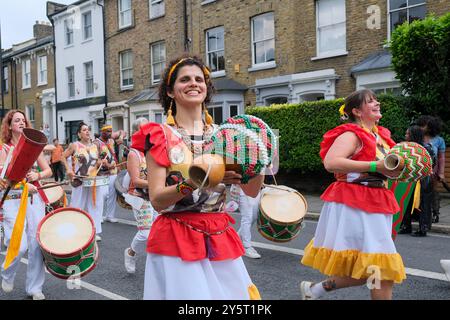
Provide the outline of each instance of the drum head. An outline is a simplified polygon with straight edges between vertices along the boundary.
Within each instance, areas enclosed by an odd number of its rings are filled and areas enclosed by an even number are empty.
[[[43,190],[48,199],[50,203],[54,203],[61,199],[64,195],[64,189],[60,186],[55,186],[55,187],[44,189]]]
[[[284,186],[275,186],[272,188],[268,185],[263,191],[261,198],[260,207],[261,212],[269,219],[280,224],[290,224],[299,223],[305,215],[307,211],[307,203],[304,197],[294,189]]]
[[[73,208],[62,208],[46,216],[39,226],[38,233],[38,241],[45,251],[59,255],[69,254],[80,250],[90,243],[96,233],[91,219],[88,215]]]

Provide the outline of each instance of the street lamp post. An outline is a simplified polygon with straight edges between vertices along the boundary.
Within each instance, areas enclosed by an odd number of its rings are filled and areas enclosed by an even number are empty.
[[[3,52],[1,38],[2,38],[1,33],[1,20],[0,22],[0,87],[1,101],[2,111],[1,118],[3,121],[4,113],[4,92],[3,73],[4,73],[3,66]]]

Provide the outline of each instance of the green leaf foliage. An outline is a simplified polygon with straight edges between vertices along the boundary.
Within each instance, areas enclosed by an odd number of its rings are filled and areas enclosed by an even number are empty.
[[[324,133],[333,128],[343,123],[340,119],[339,112],[339,108],[343,103],[344,99],[337,99],[335,100],[323,100],[315,102],[306,102],[298,104],[293,104],[273,105],[269,107],[251,107],[246,109],[246,113],[250,114],[262,119],[274,130],[278,129],[280,137],[279,142],[280,164],[280,169],[297,169],[301,174],[314,172],[323,173],[324,169],[319,154],[320,146]],[[407,98],[387,95],[383,95],[378,98],[381,104],[383,117],[379,124],[390,129],[394,140],[399,141],[403,140],[405,132],[410,122],[409,113],[406,108],[409,102]]]
[[[406,23],[396,28],[393,32],[390,45],[390,49],[392,53],[392,64],[403,89],[408,93],[415,102],[411,106],[415,112],[423,114],[439,115],[447,125],[450,124],[450,13],[437,18],[432,15],[422,20],[418,20],[411,23]]]

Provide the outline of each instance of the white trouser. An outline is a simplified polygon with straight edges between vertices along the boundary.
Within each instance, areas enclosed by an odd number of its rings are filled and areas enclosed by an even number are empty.
[[[71,200],[70,205],[72,207],[81,209],[89,213],[93,220],[96,231],[96,234],[100,234],[102,231],[102,227],[101,222],[102,218],[102,214],[105,201],[106,195],[108,191],[108,185],[103,186],[96,186],[96,196],[95,207],[92,199],[93,187],[86,187],[80,186],[76,188],[72,188]]]
[[[146,248],[147,240],[149,235],[150,229],[144,229],[142,230],[138,230],[133,239],[131,244],[131,248],[135,253],[139,254],[143,254],[146,252]]]
[[[238,231],[244,247],[247,248],[251,247],[251,230],[252,226],[256,221],[258,213],[261,194],[259,193],[256,198],[248,197],[241,189],[239,199],[239,209],[241,216],[241,220],[240,227]]]
[[[33,194],[33,204],[30,197],[28,199],[25,222],[19,252],[17,256],[5,271],[3,262],[1,272],[2,279],[11,285],[14,281],[21,258],[28,249],[28,260],[26,282],[26,291],[27,295],[32,295],[41,292],[45,278],[45,268],[42,254],[36,238],[37,228],[40,222],[45,215],[45,205],[38,194]],[[20,199],[6,200],[3,205],[4,215],[5,245],[9,245],[20,204]]]
[[[117,175],[110,175],[109,177],[109,181],[108,190],[106,196],[106,203],[105,210],[103,216],[106,218],[114,218],[116,210],[117,202],[116,200],[117,196],[116,190],[114,185],[117,177]]]

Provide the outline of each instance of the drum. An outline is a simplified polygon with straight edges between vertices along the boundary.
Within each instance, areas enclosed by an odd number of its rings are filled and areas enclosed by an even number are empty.
[[[95,268],[98,257],[98,248],[95,239],[95,229],[93,220],[88,213],[78,208],[67,207],[58,209],[45,216],[38,225],[37,234],[37,240],[44,257],[44,262],[49,272],[58,278],[65,279],[84,276]]]
[[[85,187],[94,187],[94,182],[95,180],[95,185],[96,187],[99,186],[109,185],[109,176],[96,176],[98,177],[93,177],[83,178],[82,181],[82,186]]]
[[[65,194],[64,189],[60,186],[55,186],[55,187],[43,189],[42,190],[46,196],[49,201],[46,205],[46,214],[47,214],[56,209],[65,207],[64,206],[64,200]]]
[[[432,161],[431,157],[425,148],[418,143],[410,142],[402,142],[393,146],[389,151],[384,160],[384,164],[387,169],[394,169],[403,167],[401,174],[397,177],[390,177],[391,179],[403,182],[414,182],[432,174]]]
[[[272,186],[270,185],[265,187],[262,192],[257,223],[258,230],[263,237],[274,242],[287,242],[297,237],[302,227],[304,217],[307,211],[307,203],[305,198],[298,192],[294,189],[284,186]]]
[[[132,210],[132,208],[125,200],[123,196],[123,194],[128,192],[128,188],[124,185],[129,185],[129,175],[127,174],[127,170],[123,170],[118,173],[118,174],[114,184],[117,196],[116,199],[117,203],[123,208],[128,210]],[[124,181],[124,180],[128,180],[128,181]]]

